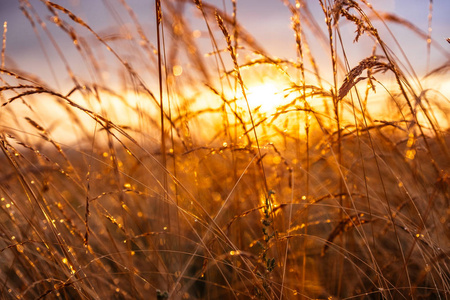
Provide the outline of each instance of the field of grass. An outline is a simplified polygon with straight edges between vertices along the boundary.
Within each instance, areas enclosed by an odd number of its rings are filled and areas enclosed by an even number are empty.
[[[277,1],[288,15],[287,25],[293,57],[275,57],[242,24],[247,16],[240,14],[241,1],[164,0],[148,1],[146,18],[125,0],[103,2],[115,26],[97,29],[98,23],[88,21],[89,4],[71,5],[64,1],[17,0],[17,7],[40,43],[44,54],[40,67],[50,78],[10,63],[15,54],[8,52],[8,23],[3,28],[0,83],[0,167],[0,299],[450,299],[450,212],[449,91],[438,87],[449,71],[450,43],[431,39],[432,0],[429,14],[430,28],[422,29],[397,16],[373,9],[365,0]],[[419,76],[401,43],[389,30],[393,26],[410,33],[427,52],[419,63],[428,62],[429,73]],[[437,53],[445,59],[435,66],[432,53]]]

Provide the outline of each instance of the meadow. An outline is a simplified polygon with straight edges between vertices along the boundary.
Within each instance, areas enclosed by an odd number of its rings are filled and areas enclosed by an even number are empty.
[[[39,68],[16,66],[9,48],[11,27],[6,22],[3,28],[0,83],[0,166],[0,299],[450,299],[450,213],[449,90],[440,87],[450,67],[450,42],[432,39],[433,1],[429,1],[429,28],[419,28],[411,21],[375,8],[365,0],[274,1],[286,12],[287,36],[292,38],[280,47],[292,48],[292,57],[278,57],[265,50],[266,45],[242,25],[248,16],[241,12],[243,0],[218,1],[186,0],[146,1],[148,12],[137,11],[132,0],[104,1],[104,12],[96,11],[98,2],[17,0],[17,6],[43,52]],[[410,59],[400,36],[394,34],[399,27],[426,51],[421,59]],[[98,25],[95,15],[107,14],[112,24],[106,29]],[[427,65],[427,72],[419,73],[417,65]]]

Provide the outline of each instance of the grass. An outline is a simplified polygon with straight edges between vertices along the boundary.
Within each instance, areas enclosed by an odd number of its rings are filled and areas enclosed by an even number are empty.
[[[432,4],[430,0],[429,31],[423,32],[409,21],[374,9],[365,1],[281,1],[290,16],[296,57],[281,59],[267,53],[240,23],[240,3],[233,1],[216,6],[206,1],[155,1],[151,22],[143,21],[126,0],[104,3],[117,25],[105,32],[98,31],[75,10],[49,1],[17,1],[48,58],[42,66],[52,70],[55,78],[69,78],[63,87],[39,74],[33,75],[9,63],[7,23],[4,27],[1,60],[1,92],[0,269],[0,299],[338,299],[446,299],[450,298],[449,101],[444,92],[424,85],[430,80],[437,82],[448,68],[448,61],[421,78],[389,30],[394,23],[418,35],[417,42],[426,45],[430,65],[432,49],[449,59],[449,48],[431,39]],[[262,93],[269,83],[277,89],[269,104]],[[354,49],[370,49],[355,61]]]

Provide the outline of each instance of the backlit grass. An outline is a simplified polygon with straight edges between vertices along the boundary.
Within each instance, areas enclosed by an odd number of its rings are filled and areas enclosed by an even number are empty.
[[[89,5],[20,0],[16,3],[42,47],[41,74],[31,74],[26,66],[18,68],[8,59],[15,54],[8,52],[8,24],[4,25],[0,82],[1,107],[0,252],[0,293],[3,299],[397,299],[446,299],[450,297],[449,109],[448,90],[439,87],[448,70],[449,44],[431,39],[431,30],[417,28],[412,22],[374,9],[365,1],[281,1],[278,5],[290,17],[285,28],[293,34],[286,47],[292,47],[293,57],[277,57],[265,50],[265,41],[256,40],[241,23],[240,1],[149,1],[144,15],[125,0],[103,3],[112,25],[104,30],[97,20],[88,22]],[[390,27],[395,25],[414,35],[418,44],[428,48],[429,73],[420,74]],[[441,65],[432,65],[434,52],[445,59]]]

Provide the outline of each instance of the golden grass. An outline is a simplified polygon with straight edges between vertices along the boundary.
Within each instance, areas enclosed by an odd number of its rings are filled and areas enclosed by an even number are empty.
[[[449,120],[446,93],[423,88],[420,83],[449,69],[446,63],[422,79],[414,75],[414,68],[395,55],[374,23],[393,22],[417,33],[421,31],[406,20],[374,10],[366,1],[282,1],[291,15],[296,57],[288,59],[272,57],[239,23],[239,3],[231,0],[231,13],[206,1],[156,1],[151,25],[146,24],[125,0],[105,6],[116,13],[117,28],[102,34],[67,7],[51,2],[17,1],[43,46],[45,38],[50,40],[66,73],[56,75],[70,78],[70,88],[62,89],[8,65],[7,24],[3,35],[0,82],[1,107],[0,250],[0,299],[418,299],[422,298],[445,299],[450,298]],[[262,69],[274,78],[281,78],[278,94],[286,100],[268,111],[250,105],[248,91]],[[55,37],[55,30],[65,32],[89,72],[79,75],[61,47],[68,47]],[[329,70],[319,70],[322,59],[308,41],[312,34],[327,44]],[[373,50],[357,62],[349,58],[347,52],[361,43],[373,43]],[[202,33],[191,29],[193,9],[204,24]],[[349,44],[342,32],[344,25],[357,29]],[[383,114],[372,102],[384,89]],[[315,5],[324,14],[316,21],[310,7]],[[113,66],[119,68],[118,76],[104,78]],[[428,34],[421,34],[424,43],[433,47]],[[121,18],[131,21],[125,27]],[[439,48],[449,58],[449,51]]]

